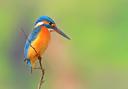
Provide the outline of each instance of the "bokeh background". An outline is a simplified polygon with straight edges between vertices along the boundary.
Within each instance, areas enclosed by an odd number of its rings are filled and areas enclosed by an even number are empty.
[[[67,60],[68,58],[67,65],[69,61],[73,66],[71,70],[74,70],[77,75],[75,76],[79,80],[81,84],[84,88],[82,89],[128,89],[128,29],[128,0],[0,0],[0,89],[36,89],[39,79],[40,73],[36,69],[32,75],[26,66],[23,61],[23,49],[25,41],[25,36],[19,31],[22,27],[28,35],[32,31],[34,21],[40,16],[47,15],[54,19],[59,27],[73,39],[69,41],[57,35],[53,34],[53,38],[51,44],[54,44],[54,40],[57,38],[60,41],[53,47],[56,49],[52,49],[46,52],[45,57],[46,61],[44,66],[46,71],[45,82],[42,89],[53,89],[51,86],[54,81],[52,74],[55,71],[51,71],[50,65],[53,62],[52,57],[57,58],[58,55],[54,55],[54,52],[62,44],[65,50],[60,51],[62,56],[66,56]],[[49,46],[52,48],[53,45]],[[53,53],[49,53],[52,51]]]

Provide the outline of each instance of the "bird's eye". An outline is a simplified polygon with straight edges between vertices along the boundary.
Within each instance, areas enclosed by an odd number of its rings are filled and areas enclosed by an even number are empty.
[[[50,22],[49,21],[49,25],[52,25],[54,23]]]

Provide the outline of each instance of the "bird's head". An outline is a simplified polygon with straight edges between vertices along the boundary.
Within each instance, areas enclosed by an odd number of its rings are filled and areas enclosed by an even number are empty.
[[[51,32],[54,31],[58,33],[64,37],[68,39],[70,39],[66,34],[59,29],[57,27],[54,21],[54,19],[53,21],[50,17],[46,16],[42,16],[38,18],[35,23],[34,26],[36,28],[40,26],[44,26],[50,30]]]

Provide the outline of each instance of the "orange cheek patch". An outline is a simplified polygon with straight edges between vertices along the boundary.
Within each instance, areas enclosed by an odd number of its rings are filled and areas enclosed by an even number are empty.
[[[45,24],[49,24],[49,22],[45,21],[42,22]]]

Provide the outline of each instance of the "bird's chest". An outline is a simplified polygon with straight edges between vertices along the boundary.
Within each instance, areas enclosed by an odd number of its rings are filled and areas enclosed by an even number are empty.
[[[41,29],[36,38],[32,43],[33,47],[37,50],[37,52],[41,53],[40,52],[42,53],[47,47],[50,39],[50,34],[49,30],[45,27],[41,27]]]

